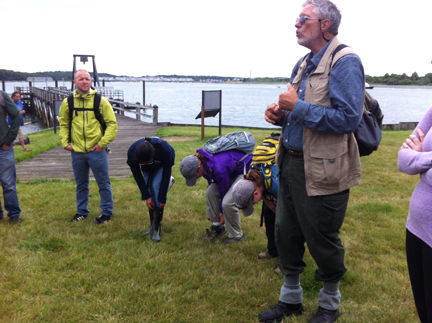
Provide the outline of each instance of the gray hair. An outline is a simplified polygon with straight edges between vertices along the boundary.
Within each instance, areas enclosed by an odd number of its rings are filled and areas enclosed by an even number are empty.
[[[314,6],[313,12],[318,15],[319,19],[328,19],[331,21],[331,25],[328,31],[330,33],[333,35],[337,35],[339,26],[341,21],[341,14],[339,8],[335,4],[328,0],[308,0],[302,5],[302,9],[303,8],[308,5]]]

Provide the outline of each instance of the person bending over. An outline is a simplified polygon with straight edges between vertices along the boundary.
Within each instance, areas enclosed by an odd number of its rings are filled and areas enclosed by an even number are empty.
[[[158,242],[161,240],[160,235],[160,231],[164,210],[167,200],[167,193],[174,182],[174,178],[171,176],[172,170],[175,160],[175,152],[165,139],[157,137],[147,137],[137,141],[130,146],[127,155],[127,163],[129,166],[143,198],[149,211],[150,223],[150,229],[143,235],[150,235],[153,241]]]

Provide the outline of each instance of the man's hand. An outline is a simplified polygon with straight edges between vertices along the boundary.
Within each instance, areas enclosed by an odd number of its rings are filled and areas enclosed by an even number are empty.
[[[92,151],[96,150],[97,152],[101,152],[105,149],[100,148],[100,147],[97,143],[94,148],[90,150]]]
[[[405,143],[403,143],[403,148],[408,149],[410,149],[419,152],[423,152],[423,150],[422,146],[425,135],[422,131],[421,129],[417,129],[417,131],[419,135],[420,138],[417,138],[417,136],[413,135],[408,136],[411,138],[405,140]]]
[[[73,152],[74,150],[71,145],[69,145],[63,149]]]
[[[10,146],[5,143],[3,143],[2,148],[5,150],[9,150],[10,148]]]
[[[282,118],[284,114],[283,111],[281,111],[275,103],[272,103],[272,104],[268,106],[265,112],[265,120],[270,123],[274,124]]]
[[[155,208],[155,204],[152,198],[151,197],[149,198],[145,201],[147,206],[150,210],[153,210]]]
[[[21,110],[20,112],[22,116],[23,115],[25,114],[25,110]]]
[[[289,92],[282,92],[279,97],[279,108],[283,110],[292,111],[294,107],[294,106],[298,99],[298,95],[296,91],[292,86],[293,85],[289,84],[287,85],[288,91]]]
[[[160,209],[164,209],[166,203],[160,203]]]

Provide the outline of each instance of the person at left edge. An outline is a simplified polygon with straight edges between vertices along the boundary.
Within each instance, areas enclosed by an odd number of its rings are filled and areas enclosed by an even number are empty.
[[[14,150],[12,143],[16,137],[22,118],[18,109],[6,92],[0,91],[0,172],[0,180],[3,190],[4,206],[8,214],[10,221],[15,224],[21,220],[20,217],[21,211],[19,205],[16,187],[16,172],[14,156]],[[9,127],[6,120],[6,113],[11,117],[11,126]],[[3,210],[0,202],[0,220],[3,219]]]
[[[153,241],[160,242],[160,227],[167,198],[167,193],[175,179],[171,175],[173,166],[175,162],[175,151],[164,139],[157,137],[147,137],[139,140],[132,144],[127,153],[127,163],[141,192],[142,198],[149,210],[149,214],[151,226],[149,231],[143,234],[151,236]]]
[[[76,199],[77,211],[76,215],[72,218],[71,222],[79,221],[85,219],[89,212],[88,204],[89,194],[89,169],[91,169],[98,185],[101,200],[100,205],[102,211],[100,216],[95,219],[96,224],[100,224],[110,220],[113,214],[113,208],[114,204],[109,176],[108,157],[106,149],[107,145],[115,139],[118,129],[116,118],[113,110],[108,100],[104,97],[101,98],[100,107],[100,113],[103,120],[106,125],[105,133],[103,133],[101,125],[95,115],[93,108],[94,98],[97,91],[91,88],[91,79],[89,73],[85,70],[77,70],[74,76],[74,82],[76,89],[74,92],[74,106],[73,117],[70,123],[69,118],[69,109],[67,97],[63,102],[60,108],[59,117],[61,142],[64,149],[71,152],[73,172],[76,183]],[[72,128],[70,133],[71,138],[69,138],[69,128]]]
[[[26,112],[24,108],[23,104],[21,100],[21,94],[16,91],[12,93],[11,97],[13,101],[19,110],[21,115],[23,116]],[[25,144],[24,136],[22,128],[23,125],[24,127],[24,116],[23,118],[22,116],[21,125],[18,131],[17,137],[24,151],[28,152],[32,151],[26,147]],[[9,115],[8,120],[8,124],[11,125],[11,118]]]

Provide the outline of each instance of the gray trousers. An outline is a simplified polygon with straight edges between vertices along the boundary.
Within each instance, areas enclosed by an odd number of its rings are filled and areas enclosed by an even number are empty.
[[[232,189],[235,183],[243,178],[243,175],[239,175],[230,177],[231,183],[230,188],[224,196],[222,201],[222,205],[226,228],[228,232],[228,238],[240,238],[243,234],[241,228],[241,222],[239,209],[234,205],[232,194]],[[218,185],[215,183],[213,183],[208,186],[206,193],[207,211],[207,217],[209,221],[214,222],[220,222],[220,197]]]

